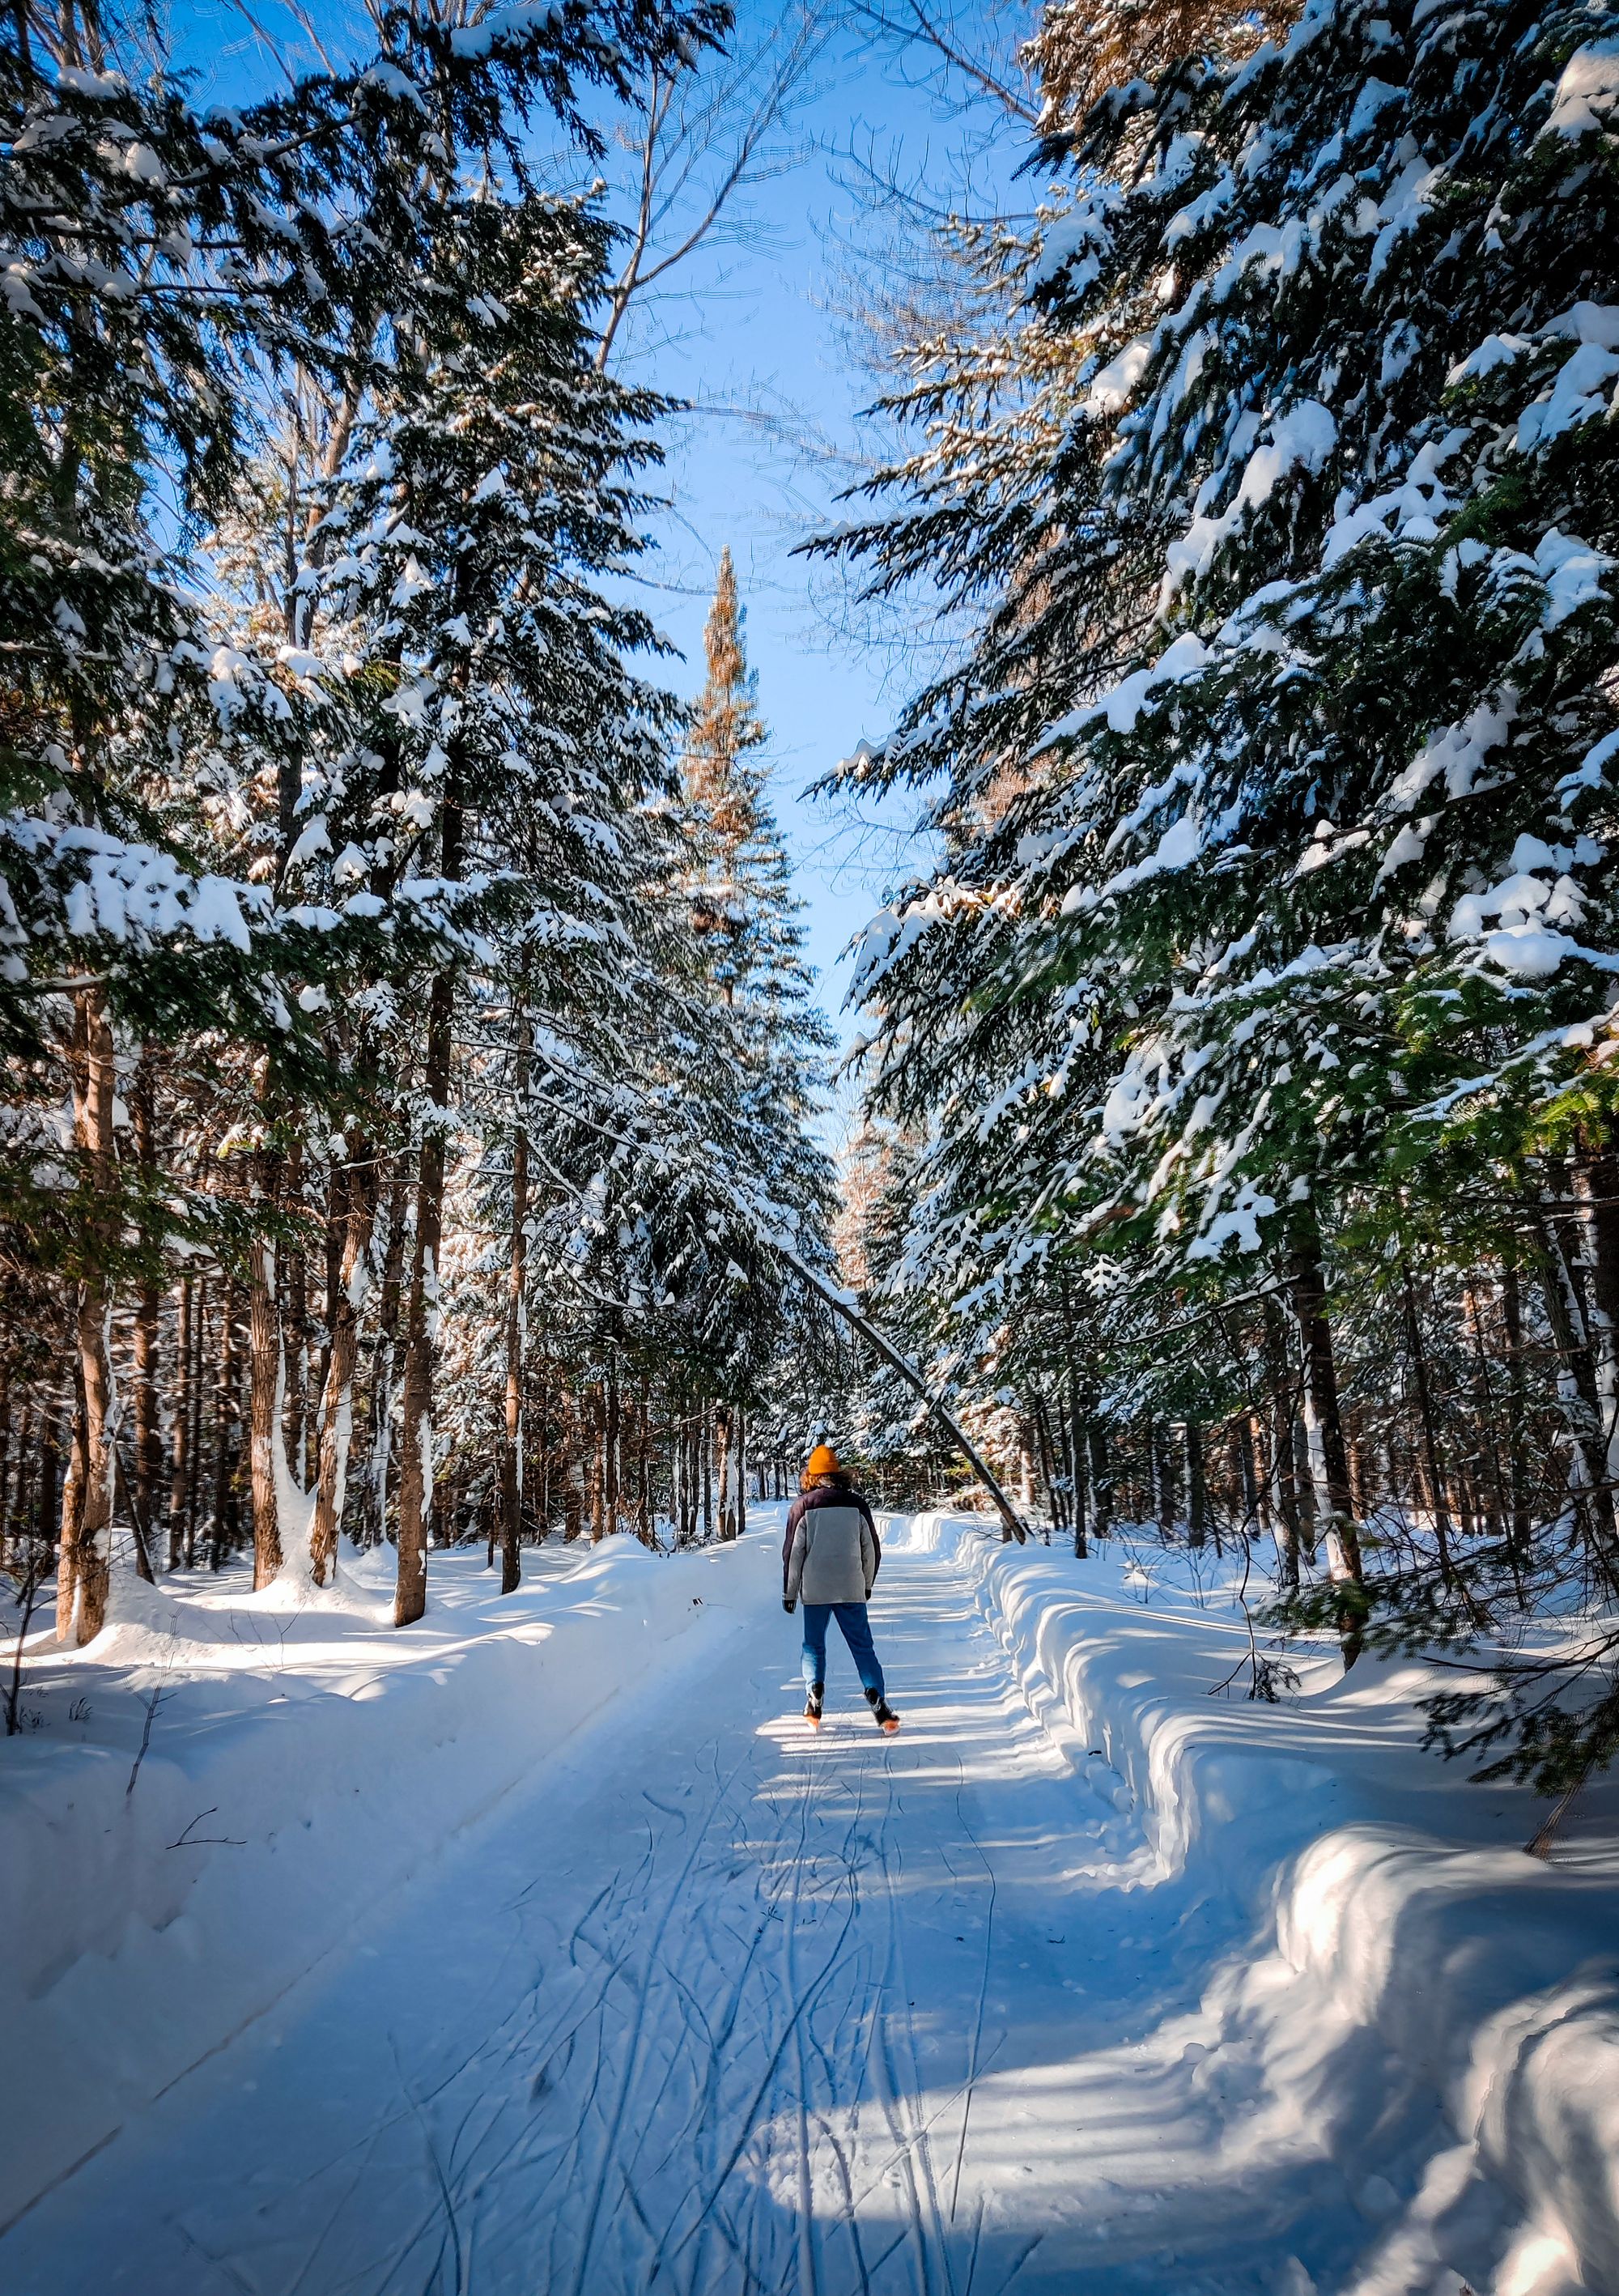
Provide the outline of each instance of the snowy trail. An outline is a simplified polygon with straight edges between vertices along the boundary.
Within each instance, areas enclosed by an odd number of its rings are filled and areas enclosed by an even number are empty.
[[[1198,2005],[1230,1937],[1218,1910],[1160,1883],[1097,1764],[1089,1784],[1059,1726],[1033,1714],[956,1572],[929,1555],[889,1554],[874,1615],[904,1731],[892,1741],[874,1731],[835,1634],[827,1726],[816,1739],[797,1717],[796,1625],[780,1612],[777,1538],[764,1528],[728,1559],[725,1599],[739,1620],[719,1649],[678,1650],[263,2018],[172,2089],[0,2241],[0,2284],[16,2296],[97,2291],[265,2296],[614,2296],[642,2290],[830,2296],[997,2296],[1004,2289],[1296,2290],[1285,2226],[1344,2188],[1228,2034],[1222,2046]]]

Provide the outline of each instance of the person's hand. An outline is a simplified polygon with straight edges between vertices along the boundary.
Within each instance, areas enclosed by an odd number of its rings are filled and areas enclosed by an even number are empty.
[[[796,1601],[792,1598],[784,1597],[782,1605],[784,1611],[789,1615],[793,1613],[796,1608]]]

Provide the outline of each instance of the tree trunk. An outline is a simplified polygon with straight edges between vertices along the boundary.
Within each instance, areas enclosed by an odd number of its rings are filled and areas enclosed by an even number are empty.
[[[231,1521],[231,1496],[234,1464],[230,1431],[236,1414],[237,1364],[234,1302],[232,1287],[227,1283],[223,1287],[221,1314],[221,1346],[216,1397],[214,1497],[209,1541],[209,1569],[216,1572],[222,1567]]]
[[[250,1262],[250,1460],[254,1550],[254,1587],[260,1590],[274,1579],[283,1563],[276,1448],[282,1444],[282,1413],[284,1398],[284,1360],[277,1284],[276,1246],[268,1237],[258,1237],[252,1245]],[[266,1160],[261,1188],[264,1201],[273,1202],[274,1181],[270,1160]]]
[[[605,1408],[601,1382],[592,1382],[585,1391],[586,1428],[588,1436],[587,1496],[592,1543],[600,1543],[606,1535],[605,1483]]]
[[[1529,1561],[1532,1535],[1525,1435],[1526,1408],[1521,1292],[1517,1259],[1509,1253],[1503,1260],[1501,1280],[1502,1319],[1506,1347],[1509,1395],[1508,1464],[1509,1468],[1510,1535],[1519,1567]]]
[[[636,1508],[639,1534],[644,1543],[650,1546],[657,1545],[651,1483],[651,1413],[650,1395],[644,1386],[640,1391],[637,1426],[637,1495]]]
[[[1043,1393],[1036,1392],[1033,1406],[1033,1420],[1039,1449],[1040,1471],[1046,1486],[1051,1529],[1061,1531],[1067,1529],[1064,1494],[1048,1406]],[[1049,1529],[1044,1536],[1050,1544],[1051,1533]]]
[[[11,1446],[11,1422],[8,1409],[5,1423],[5,1472],[0,1482],[0,1552],[9,1557],[15,1546],[30,1544],[26,1532],[33,1416],[31,1406],[25,1403],[20,1414],[16,1447]],[[15,1469],[14,1484],[12,1472],[13,1458]]]
[[[1576,1168],[1576,1192],[1582,1205],[1586,1233],[1594,1378],[1600,1423],[1604,1480],[1611,1488],[1619,1483],[1619,1158],[1606,1142],[1599,1142]]]
[[[706,1544],[713,1538],[715,1526],[713,1478],[713,1455],[710,1430],[709,1405],[705,1398],[699,1405],[699,1423],[701,1459],[703,1538]]]
[[[1156,1422],[1148,1423],[1146,1449],[1149,1481],[1148,1509],[1156,1523],[1162,1542],[1168,1543],[1175,1527],[1176,1486],[1169,1431]]]
[[[309,1456],[308,1311],[307,1254],[301,1241],[290,1240],[278,1246],[276,1255],[280,1295],[283,1400],[280,1439],[293,1478],[301,1488],[313,1481],[315,1468]],[[289,1217],[301,1210],[303,1199],[303,1143],[295,1140],[287,1155],[282,1178],[282,1202]]]
[[[388,1233],[383,1252],[371,1400],[370,1502],[373,1530],[378,1545],[388,1537],[389,1472],[393,1456],[393,1404],[406,1227],[407,1182],[402,1159],[396,1159],[390,1173],[387,1210]]]
[[[116,1068],[112,1035],[99,988],[76,996],[73,1058],[76,1140],[94,1205],[84,1237],[84,1271],[78,1286],[76,1332],[82,1403],[82,1472],[63,1510],[57,1594],[57,1637],[86,1644],[100,1632],[105,1621],[110,1591],[114,1504],[117,1394],[110,1341],[113,1291],[110,1269],[117,1238],[114,1106]]]
[[[1082,1403],[1075,1382],[1069,1378],[1068,1444],[1074,1505],[1073,1530],[1074,1556],[1084,1560],[1088,1554],[1087,1522],[1088,1480],[1083,1467],[1087,1447]]]
[[[551,1365],[549,1354],[543,1340],[537,1393],[532,1423],[533,1436],[534,1487],[537,1493],[536,1511],[539,1539],[543,1541],[549,1534],[551,1517],[551,1474],[552,1455],[551,1420]]]
[[[1614,1515],[1612,1496],[1603,1479],[1599,1417],[1584,1309],[1555,1222],[1537,1209],[1535,1218],[1542,1295],[1558,1353],[1557,1381],[1569,1447],[1568,1491],[1591,1554],[1613,1590],[1619,1593],[1619,1563],[1614,1553]]]
[[[11,1467],[12,1453],[12,1440],[11,1382],[9,1365],[0,1361],[0,1563],[9,1555],[12,1517]],[[26,1405],[23,1413],[23,1444],[25,1447],[28,1414]]]
[[[701,1398],[694,1394],[689,1398],[685,1423],[686,1464],[685,1499],[686,1534],[689,1544],[696,1544],[699,1536],[706,1406]]]
[[[330,1363],[331,1340],[340,1280],[345,1179],[342,1162],[334,1160],[328,1168],[325,1186],[325,1206],[322,1245],[324,1275],[324,1300],[320,1345],[316,1353],[315,1390],[317,1396],[324,1391]],[[313,1447],[318,1457],[318,1418]]]
[[[570,1391],[560,1398],[559,1414],[561,1446],[561,1506],[565,1543],[576,1542],[583,1533],[585,1505],[585,1475],[580,1443],[580,1399]]]
[[[502,1594],[517,1591],[521,1577],[520,1548],[524,1456],[524,1396],[527,1238],[528,1143],[521,1124],[527,1086],[526,1049],[519,1054],[516,1094],[519,1127],[513,1142],[512,1203],[505,1327],[504,1432],[501,1464],[501,1508]]]
[[[719,1537],[722,1542],[733,1542],[739,1536],[740,1460],[737,1456],[737,1430],[739,1415],[730,1405],[715,1405],[714,1415]]]
[[[683,1394],[678,1388],[672,1393],[669,1452],[671,1535],[673,1543],[677,1548],[684,1544],[685,1530],[684,1503],[685,1420]]]
[[[1500,1415],[1490,1372],[1488,1346],[1484,1328],[1484,1309],[1480,1285],[1476,1281],[1464,1287],[1462,1300],[1463,1329],[1473,1342],[1477,1381],[1473,1416],[1483,1431],[1484,1448],[1479,1461],[1485,1520],[1490,1536],[1496,1540],[1508,1534],[1509,1509],[1498,1433]]]
[[[1264,1516],[1263,1488],[1255,1446],[1255,1420],[1246,1410],[1239,1415],[1234,1431],[1238,1474],[1244,1513],[1244,1534],[1247,1538],[1263,1526]]]
[[[771,1249],[838,1318],[858,1332],[923,1401],[987,1490],[1002,1520],[1004,1540],[1024,1543],[1028,1534],[1000,1483],[953,1415],[948,1412],[920,1374],[844,1293],[822,1276],[781,1239],[772,1237]]]
[[[134,1331],[135,1422],[135,1506],[149,1535],[157,1519],[162,1461],[159,1377],[160,1293],[155,1272],[156,1251],[149,1220],[143,1219],[144,1241],[154,1262],[145,1269],[137,1303]],[[143,1187],[154,1192],[158,1182],[151,1053],[142,1058],[131,1098],[133,1124]]]
[[[415,1234],[413,1237],[405,1351],[402,1457],[395,1624],[401,1628],[422,1617],[426,1607],[426,1570],[433,1493],[434,1377],[439,1317],[439,1274],[452,1059],[454,975],[447,962],[434,977],[429,1004],[423,1079],[429,1105],[420,1152]],[[458,808],[446,805],[441,873],[451,881],[460,874],[460,816]]]
[[[1188,1421],[1184,1428],[1189,1545],[1200,1549],[1206,1542],[1209,1527],[1209,1512],[1201,1429],[1196,1422]]]
[[[1092,1532],[1098,1539],[1106,1539],[1113,1527],[1113,1477],[1106,1425],[1100,1414],[1092,1414],[1088,1427]]]
[[[1363,1585],[1363,1570],[1349,1486],[1346,1454],[1318,1242],[1312,1225],[1296,1237],[1290,1262],[1291,1291],[1302,1354],[1304,1419],[1311,1482],[1315,1495],[1317,1521],[1326,1534],[1329,1577],[1346,1589]],[[1362,1605],[1348,1593],[1339,1605],[1339,1626],[1345,1670],[1353,1664],[1362,1644]]]
[[[39,1489],[37,1519],[37,1533],[41,1545],[55,1543],[60,1525],[61,1508],[59,1481],[61,1458],[59,1413],[53,1408],[46,1415],[42,1429]]]
[[[698,1529],[700,1481],[699,1455],[700,1403],[695,1396],[687,1394],[681,1423],[682,1466],[682,1539],[684,1544],[695,1543]]]
[[[343,1518],[352,1434],[354,1380],[358,1357],[361,1319],[369,1283],[370,1259],[377,1193],[373,1166],[366,1142],[356,1138],[350,1144],[347,1175],[347,1210],[340,1276],[335,1300],[326,1382],[321,1400],[318,1471],[309,1537],[310,1571],[315,1586],[325,1586],[334,1572],[338,1539]]]
[[[190,1410],[193,1306],[193,1287],[191,1278],[184,1278],[178,1286],[176,1321],[176,1383],[171,1438],[168,1549],[168,1568],[178,1568],[184,1557],[184,1542],[190,1475]]]
[[[1446,1587],[1455,1585],[1455,1575],[1451,1544],[1451,1523],[1430,1394],[1426,1356],[1410,1269],[1403,1251],[1401,1261],[1408,1341],[1411,1357],[1440,1571]]]

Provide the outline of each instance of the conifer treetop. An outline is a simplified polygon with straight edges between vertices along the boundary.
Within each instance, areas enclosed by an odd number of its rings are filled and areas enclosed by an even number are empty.
[[[753,791],[739,772],[743,758],[764,743],[767,734],[756,703],[756,676],[748,668],[743,636],[745,612],[740,603],[733,561],[728,545],[722,549],[713,603],[705,625],[704,642],[708,677],[695,709],[688,750],[687,777],[690,794],[707,811],[716,833],[727,846],[741,842],[757,825]]]

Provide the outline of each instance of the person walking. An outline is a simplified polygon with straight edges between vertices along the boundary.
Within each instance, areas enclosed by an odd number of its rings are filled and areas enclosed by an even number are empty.
[[[800,1598],[804,1606],[803,1670],[806,1687],[805,1719],[818,1730],[822,1717],[828,1623],[834,1616],[851,1653],[879,1727],[890,1735],[899,1729],[899,1718],[887,1702],[883,1671],[873,1644],[866,1610],[881,1561],[880,1544],[867,1499],[854,1488],[830,1446],[822,1443],[813,1449],[787,1519],[783,1547],[783,1608],[790,1616]]]

